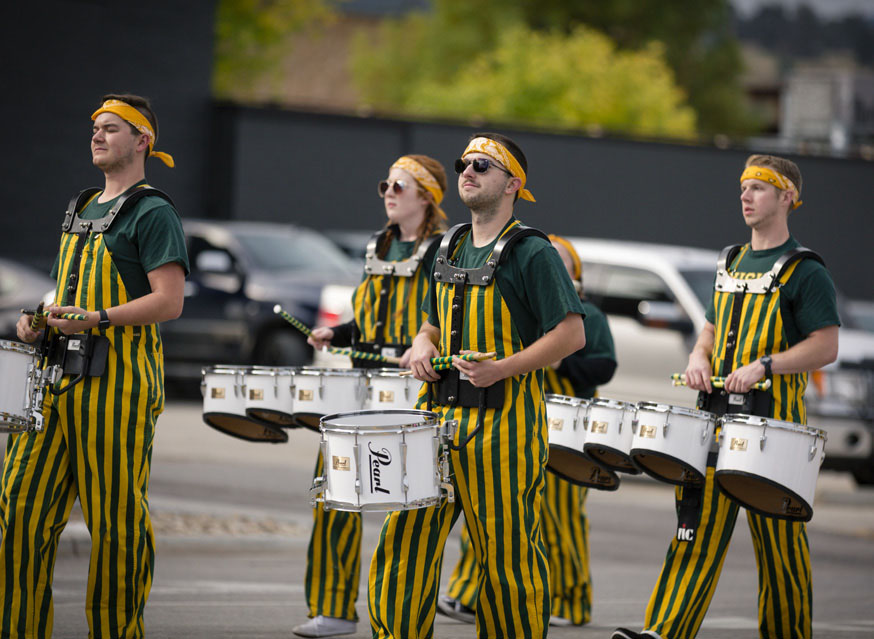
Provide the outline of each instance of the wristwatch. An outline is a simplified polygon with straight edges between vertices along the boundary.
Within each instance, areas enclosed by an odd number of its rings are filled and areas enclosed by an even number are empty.
[[[101,309],[99,312],[99,320],[97,326],[100,331],[104,331],[110,327],[111,325],[106,309]]]
[[[765,371],[765,375],[769,377],[772,375],[772,357],[769,355],[764,355],[759,360],[764,367]]]

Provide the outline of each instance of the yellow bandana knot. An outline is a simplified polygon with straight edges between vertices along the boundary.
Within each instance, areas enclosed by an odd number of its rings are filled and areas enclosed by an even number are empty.
[[[462,155],[462,158],[469,154],[477,152],[484,154],[500,162],[510,172],[512,176],[521,179],[521,184],[519,194],[520,198],[532,202],[536,201],[530,191],[525,188],[526,180],[526,174],[516,159],[508,149],[498,142],[490,138],[480,137],[472,139]]]
[[[149,157],[156,157],[169,167],[173,168],[175,163],[171,155],[163,152],[157,152],[152,150],[156,140],[156,135],[148,119],[138,110],[125,102],[119,100],[111,99],[105,101],[98,110],[92,114],[91,119],[94,120],[102,113],[113,113],[132,125],[141,133],[146,135],[149,139]]]
[[[754,179],[765,182],[781,190],[791,190],[793,193],[793,202],[790,209],[794,210],[801,206],[802,202],[799,198],[799,194],[798,190],[792,181],[787,177],[767,167],[755,166],[748,166],[743,172],[740,179],[741,184],[745,180],[750,179]]]

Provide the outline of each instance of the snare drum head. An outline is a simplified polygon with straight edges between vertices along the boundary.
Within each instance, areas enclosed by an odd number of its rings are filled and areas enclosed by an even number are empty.
[[[286,432],[277,427],[252,420],[240,415],[216,412],[203,413],[204,422],[208,425],[225,434],[247,441],[273,443],[284,443],[288,441],[288,436]]]
[[[610,491],[618,489],[620,481],[615,472],[604,467],[578,451],[561,446],[550,445],[547,469],[567,481],[576,485]]]

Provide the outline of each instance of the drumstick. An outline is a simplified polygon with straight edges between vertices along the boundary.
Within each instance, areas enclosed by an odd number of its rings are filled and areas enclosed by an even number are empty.
[[[685,374],[674,373],[671,377],[674,386],[686,386],[686,378]],[[757,382],[751,386],[752,389],[761,390],[767,390],[771,387],[772,383],[770,379],[768,379],[763,382]],[[712,376],[710,379],[711,383],[714,388],[724,388],[725,377]]]
[[[39,308],[35,311],[25,309],[21,309],[21,314],[34,315],[34,320],[31,321],[33,326],[33,321],[40,317],[53,317],[59,319],[69,320],[86,321],[89,319],[87,314],[69,313],[52,313],[42,310]]]
[[[41,300],[32,318],[30,325],[30,329],[33,331],[37,331],[39,328],[39,321],[43,311],[44,304]]]
[[[333,354],[350,356],[351,358],[373,361],[379,361],[394,364],[400,364],[400,358],[396,357],[386,356],[379,354],[363,352],[343,348],[325,347],[327,351]],[[273,310],[277,314],[308,337],[312,335],[312,330],[291,315],[286,312],[277,303]]]
[[[443,356],[441,357],[435,357],[430,359],[433,369],[437,371],[449,370],[453,368],[452,363],[452,356]],[[496,352],[488,353],[468,353],[464,355],[460,355],[453,356],[466,361],[483,361],[496,358]],[[405,376],[412,375],[412,371],[405,371],[399,374]]]

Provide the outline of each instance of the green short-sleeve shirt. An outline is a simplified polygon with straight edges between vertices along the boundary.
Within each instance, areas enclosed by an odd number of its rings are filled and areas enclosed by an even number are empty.
[[[524,345],[529,345],[559,324],[570,313],[580,314],[585,319],[585,310],[559,255],[550,242],[534,235],[518,240],[503,257],[502,261],[496,272],[494,282],[507,306],[514,324]],[[460,241],[453,264],[459,268],[472,269],[483,267],[501,234],[496,239],[484,247],[473,247],[470,233]],[[436,290],[432,271],[431,294],[426,298],[423,310],[427,313],[429,324],[440,326],[437,315]],[[516,218],[511,218],[508,227]]]
[[[161,197],[145,196],[116,219],[108,231],[104,233],[104,240],[129,296],[133,299],[141,297],[151,292],[147,273],[167,263],[178,262],[188,276],[189,266],[184,234],[179,216],[174,207]],[[79,214],[82,219],[98,219],[104,217],[116,202],[118,197],[100,204],[95,197]],[[58,269],[58,257],[50,275],[57,279]]]
[[[581,362],[588,359],[608,359],[616,362],[615,347],[611,331],[606,317],[601,310],[590,301],[583,299],[582,303],[585,313],[584,324],[586,340],[585,346],[581,349],[563,359],[556,372],[560,375],[567,377],[573,386],[575,397],[592,398],[597,390],[596,386],[588,386],[573,372],[579,369]]]
[[[811,332],[829,326],[840,326],[834,283],[827,269],[815,259],[803,259],[798,265],[786,284],[780,290],[780,308],[789,345],[793,346],[808,336]],[[770,270],[778,258],[788,250],[802,245],[791,235],[788,241],[775,248],[757,251],[750,248],[732,268],[735,272],[763,274]],[[711,323],[715,323],[715,308],[712,294],[705,318]]]

